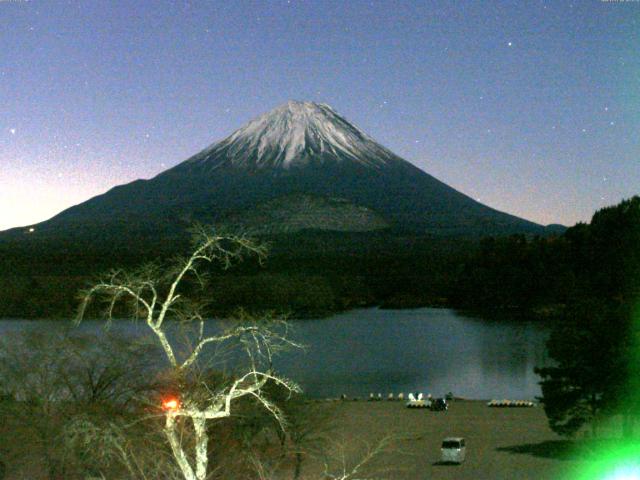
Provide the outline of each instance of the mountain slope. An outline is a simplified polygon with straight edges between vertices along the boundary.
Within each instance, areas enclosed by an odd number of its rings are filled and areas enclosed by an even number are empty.
[[[339,232],[367,232],[389,228],[388,223],[372,210],[365,207],[359,207],[343,199],[324,197],[317,197],[305,194],[281,197],[256,206],[224,219],[221,223],[227,229],[238,229],[256,234],[272,234],[301,232],[307,230],[319,230]]]
[[[277,200],[279,212],[274,218],[287,216],[286,199],[307,195],[320,199],[340,199],[355,208],[364,209],[395,231],[448,235],[490,235],[516,233],[544,233],[544,227],[485,206],[441,182],[386,149],[326,105],[307,102],[289,102],[252,121],[223,140],[212,145],[189,159],[149,180],[140,180],[120,186],[65,211],[48,221],[35,226],[34,237],[52,235],[73,238],[100,238],[106,235],[130,237],[141,241],[182,230],[192,222],[217,223]],[[323,225],[305,224],[309,228],[324,228],[332,223],[323,219]],[[17,229],[4,235],[24,235],[24,229]]]

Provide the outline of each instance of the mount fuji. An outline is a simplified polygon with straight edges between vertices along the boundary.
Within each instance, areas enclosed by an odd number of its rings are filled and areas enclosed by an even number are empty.
[[[71,208],[40,224],[4,232],[0,237],[24,235],[93,241],[108,237],[162,242],[162,236],[185,230],[193,222],[222,225],[260,232],[281,233],[309,230],[358,232],[380,230],[395,232],[456,236],[498,235],[516,233],[545,233],[545,227],[491,208],[476,201],[438,180],[385,148],[325,104],[291,101],[253,120],[221,141],[217,142],[183,162],[149,180],[139,180],[120,186]]]

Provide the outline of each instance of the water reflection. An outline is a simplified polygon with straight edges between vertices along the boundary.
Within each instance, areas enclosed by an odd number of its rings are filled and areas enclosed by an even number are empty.
[[[378,393],[420,391],[441,395],[450,391],[457,395],[470,398],[532,398],[540,394],[537,377],[533,372],[533,367],[545,364],[544,343],[547,335],[546,331],[531,323],[496,323],[465,317],[451,310],[425,309],[398,311],[367,309],[353,311],[322,320],[310,320],[298,324],[296,335],[310,347],[306,353],[290,353],[278,362],[283,372],[295,378],[301,378],[308,391],[324,396],[341,394],[364,396],[371,392]]]
[[[287,352],[276,359],[275,367],[283,374],[299,382],[310,396],[337,396],[344,393],[350,396],[368,396],[369,392],[379,393],[420,391],[440,396],[450,391],[459,396],[470,398],[498,398],[531,399],[541,394],[533,368],[547,363],[544,348],[547,332],[536,324],[519,322],[493,322],[463,316],[451,310],[441,309],[392,310],[360,309],[322,319],[295,321],[293,337],[308,346],[306,351]],[[14,330],[63,328],[69,322],[32,322],[11,320],[0,322],[0,333]],[[112,328],[132,335],[145,334],[145,325],[122,321],[113,323]],[[84,322],[80,328],[88,332],[99,332],[104,323]],[[207,327],[210,332],[218,327],[212,321]]]

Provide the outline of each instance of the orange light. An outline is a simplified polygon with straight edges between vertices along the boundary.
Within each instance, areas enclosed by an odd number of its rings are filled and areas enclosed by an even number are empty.
[[[179,402],[177,399],[173,398],[169,398],[169,399],[164,400],[162,404],[163,409],[167,411],[174,411],[178,409],[179,407]]]

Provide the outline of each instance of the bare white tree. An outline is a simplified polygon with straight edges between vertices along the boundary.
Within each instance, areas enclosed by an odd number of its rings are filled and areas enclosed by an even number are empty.
[[[104,317],[111,321],[120,305],[128,306],[132,315],[144,321],[161,348],[176,378],[187,378],[197,370],[197,363],[205,349],[233,343],[241,346],[246,354],[247,361],[244,370],[220,385],[211,386],[199,380],[197,392],[181,383],[175,397],[165,399],[163,403],[164,432],[174,458],[185,480],[205,480],[210,469],[208,450],[210,437],[207,427],[208,421],[229,417],[236,402],[243,397],[253,398],[267,410],[283,426],[284,418],[282,412],[262,391],[269,381],[281,386],[291,392],[299,390],[295,384],[274,373],[272,366],[272,356],[282,348],[298,347],[286,337],[286,322],[275,318],[255,318],[242,313],[240,321],[216,335],[205,335],[202,305],[188,300],[188,289],[193,287],[192,281],[204,286],[205,278],[200,267],[204,263],[219,262],[224,269],[248,255],[255,255],[261,263],[266,254],[266,246],[241,235],[226,235],[214,233],[199,226],[195,232],[191,256],[177,259],[171,268],[163,269],[155,265],[148,265],[132,272],[114,270],[82,294],[82,301],[77,320],[83,319],[92,300],[102,301],[105,306]],[[170,319],[196,326],[196,340],[187,352],[181,352],[166,330]],[[181,433],[184,426],[183,420],[190,422],[194,439],[191,453]]]

